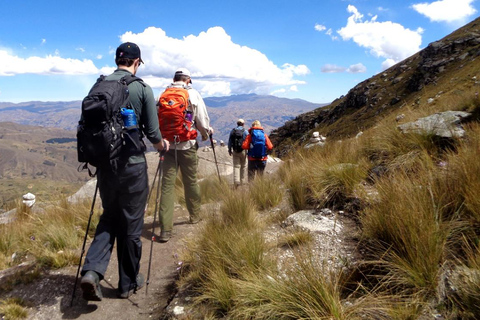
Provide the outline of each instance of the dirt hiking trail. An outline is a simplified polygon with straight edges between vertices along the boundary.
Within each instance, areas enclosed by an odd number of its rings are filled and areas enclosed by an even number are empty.
[[[162,319],[165,309],[175,292],[174,283],[177,272],[178,255],[183,248],[184,239],[191,237],[195,231],[203,222],[193,225],[188,223],[188,210],[176,204],[174,216],[174,229],[172,238],[166,243],[153,242],[150,278],[147,295],[145,286],[128,299],[118,299],[116,293],[118,278],[116,248],[113,249],[109,265],[104,280],[100,282],[103,295],[103,300],[99,302],[85,301],[82,297],[82,292],[78,281],[72,306],[70,306],[77,266],[73,266],[56,270],[49,270],[32,283],[16,285],[11,291],[0,293],[0,301],[11,297],[20,298],[27,303],[28,319],[34,320],[75,319],[90,319],[95,320],[114,319],[118,320],[143,319]],[[143,245],[140,272],[147,278],[150,250],[151,245],[153,216],[145,217],[145,222],[141,240]],[[200,148],[198,152],[199,160],[199,177],[205,177],[211,174],[217,174],[213,152],[207,148]],[[231,160],[225,147],[215,147],[218,166],[221,174],[227,176],[232,173]],[[157,153],[147,153],[149,172],[150,186],[154,176],[159,160]],[[5,274],[13,272],[20,267],[0,272],[0,281],[6,278]],[[158,239],[160,231],[157,217],[155,228],[155,234]],[[94,189],[85,191],[87,196],[92,197]],[[93,238],[87,240],[86,253]],[[95,184],[89,183],[93,188]]]

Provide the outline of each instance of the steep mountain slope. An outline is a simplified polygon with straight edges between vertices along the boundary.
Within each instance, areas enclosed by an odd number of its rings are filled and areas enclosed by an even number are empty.
[[[480,22],[479,18],[442,39],[430,44],[424,49],[412,56],[384,71],[360,83],[343,96],[332,102],[329,106],[303,114],[272,132],[271,139],[277,146],[278,155],[284,155],[294,144],[306,142],[312,130],[318,131],[330,139],[340,139],[353,136],[362,131],[373,126],[382,118],[401,113],[403,109],[429,108],[433,111],[451,108],[463,104],[468,105],[467,100],[479,90],[480,70]]]

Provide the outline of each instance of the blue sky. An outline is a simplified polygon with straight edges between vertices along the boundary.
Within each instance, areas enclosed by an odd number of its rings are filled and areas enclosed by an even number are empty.
[[[344,94],[358,83],[404,59],[476,18],[480,7],[479,0],[398,1],[388,0],[345,0],[183,1],[51,1],[22,0],[18,1],[1,1],[0,38],[0,102],[49,101],[82,100],[99,74],[109,74],[115,69],[114,58],[115,49],[122,42],[131,41],[140,45],[144,62],[137,74],[150,84],[156,96],[170,83],[175,70],[181,66],[191,70],[194,87],[205,97],[247,93],[272,94],[280,97],[297,98],[319,103],[329,102]]]

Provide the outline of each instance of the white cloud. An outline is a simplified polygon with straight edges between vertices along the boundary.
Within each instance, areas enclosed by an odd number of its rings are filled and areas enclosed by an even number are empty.
[[[323,31],[327,29],[326,26],[318,24],[315,25],[315,30],[319,31],[319,32]]]
[[[438,22],[449,22],[447,23],[457,22],[464,23],[466,19],[476,13],[478,11],[472,6],[473,0],[439,0],[429,3],[420,3],[412,5],[412,8],[419,13],[428,17],[431,21]]]
[[[82,52],[82,53],[85,52],[85,49],[80,47],[78,48],[76,48],[76,50]]]
[[[286,93],[287,90],[284,88],[276,90],[275,90],[270,93],[270,95],[277,95]]]
[[[268,93],[273,87],[299,85],[306,83],[295,78],[298,76],[304,76],[310,72],[307,66],[286,63],[281,66],[277,66],[264,54],[254,49],[234,43],[222,27],[214,27],[197,35],[189,35],[180,39],[169,37],[162,28],[150,27],[139,33],[127,32],[120,37],[121,42],[130,41],[139,45],[145,65],[139,69],[139,76],[144,77],[149,75],[149,79],[160,78],[161,80],[153,82],[148,82],[152,87],[162,88],[157,85],[171,80],[175,71],[178,67],[185,67],[191,71],[194,85],[203,95],[217,95],[247,93]]]
[[[96,60],[97,59],[99,60],[103,58],[103,55],[99,54],[96,56]]]
[[[382,64],[382,70],[385,70],[396,64],[396,61],[392,59],[386,59]]]
[[[346,71],[346,68],[341,66],[338,66],[334,64],[327,64],[321,67],[321,72],[324,73],[341,73]]]
[[[37,57],[21,58],[11,54],[5,50],[0,50],[0,76],[11,76],[17,74],[64,74],[75,75],[98,74],[99,70],[95,66],[91,60],[83,60],[62,58],[56,55],[55,56],[49,55],[43,58]]]
[[[349,73],[363,73],[367,71],[367,68],[361,63],[356,63],[358,64],[351,65],[346,71]]]
[[[338,66],[334,64],[327,64],[321,67],[321,72],[326,73],[341,73],[345,72],[352,73],[363,73],[367,71],[367,68],[361,63],[357,63],[346,68],[342,66]]]
[[[352,40],[357,44],[362,47],[369,49],[371,54],[377,57],[388,59],[398,62],[412,55],[420,50],[423,29],[419,28],[414,31],[404,27],[402,25],[390,21],[382,22],[377,22],[377,15],[369,20],[364,21],[363,16],[354,6],[349,5],[347,9],[351,14],[347,22],[346,26],[337,31],[344,41]]]
[[[44,45],[46,43],[46,39],[41,39],[41,45]]]
[[[291,86],[289,90],[293,92],[298,92],[298,88],[297,85],[292,85],[294,86]]]

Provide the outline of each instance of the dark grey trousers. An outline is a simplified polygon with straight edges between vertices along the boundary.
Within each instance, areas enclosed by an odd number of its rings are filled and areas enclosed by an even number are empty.
[[[122,293],[136,288],[136,277],[139,271],[142,248],[140,236],[143,228],[145,207],[148,195],[148,186],[147,167],[145,162],[136,164],[128,164],[116,174],[108,170],[98,170],[99,191],[102,202],[103,210],[93,241],[88,251],[82,271],[82,275],[91,270],[100,274],[100,280],[104,277],[116,238],[117,242],[118,271],[119,275],[118,290]]]

